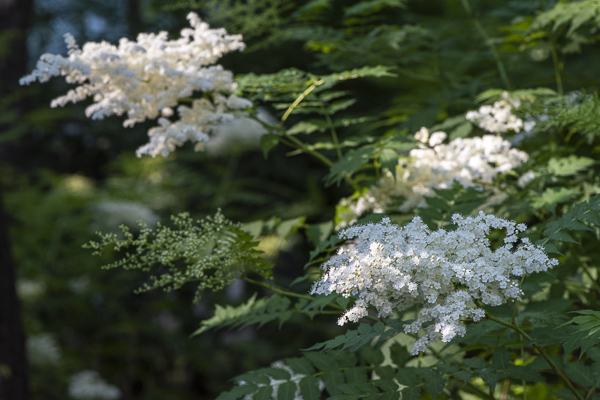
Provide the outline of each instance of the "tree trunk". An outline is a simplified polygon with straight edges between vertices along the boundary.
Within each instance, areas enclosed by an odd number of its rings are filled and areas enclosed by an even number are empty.
[[[27,359],[25,349],[25,338],[22,325],[20,304],[16,292],[15,282],[16,274],[16,266],[12,257],[6,216],[2,196],[2,189],[0,186],[0,400],[30,400]],[[0,99],[4,99],[13,94],[18,88],[18,79],[26,74],[27,62],[27,34],[32,8],[32,0],[0,0],[0,41],[1,45],[0,62]],[[18,100],[6,111],[21,116],[25,112],[23,102]],[[1,160],[6,160],[9,152],[0,150]],[[0,132],[4,131],[6,126],[0,126]]]

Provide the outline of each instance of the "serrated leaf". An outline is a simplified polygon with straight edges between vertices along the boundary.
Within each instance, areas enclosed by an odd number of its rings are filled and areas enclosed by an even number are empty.
[[[390,379],[380,379],[371,381],[372,384],[380,388],[384,391],[391,391],[396,390],[398,389],[398,385],[393,379],[389,378]],[[392,372],[392,376],[393,378],[393,374]]]
[[[546,381],[540,373],[534,369],[528,366],[519,366],[511,365],[506,368],[507,375],[514,379],[527,381],[528,382],[538,382],[543,384],[547,383]]]
[[[319,389],[318,380],[315,376],[306,376],[300,380],[299,385],[302,396],[304,400],[319,400],[321,393]]]
[[[303,121],[299,122],[287,130],[287,134],[291,135],[295,135],[300,133],[304,134],[308,134],[312,133],[316,131],[322,131],[327,129],[327,123],[324,121],[318,120],[314,120]]]
[[[334,358],[330,355],[325,354],[321,353],[312,352],[308,352],[303,355],[319,370],[324,370],[333,369],[338,367],[336,362]]]
[[[360,351],[360,355],[363,360],[368,363],[376,367],[382,364],[384,360],[384,356],[382,353],[380,348],[376,347],[368,346],[364,346]]]
[[[421,393],[421,388],[419,387],[407,387],[403,389],[402,388],[401,394],[402,392],[402,400],[419,400]]]
[[[381,380],[392,380],[395,374],[394,369],[390,366],[380,366],[375,368],[375,372],[380,379],[381,377]]]
[[[576,383],[586,387],[591,387],[599,383],[600,380],[597,375],[594,374],[592,368],[588,366],[582,361],[574,361],[566,364],[565,369],[568,377]]]
[[[270,385],[268,385],[260,387],[255,395],[254,400],[268,400],[270,399],[272,395],[273,389]]]
[[[305,375],[309,375],[313,373],[314,369],[309,361],[305,358],[298,357],[296,358],[291,358],[285,359],[285,364],[287,365],[296,373]]]
[[[556,176],[567,176],[574,175],[581,171],[586,169],[595,164],[595,162],[593,159],[573,155],[563,158],[551,158],[548,164],[548,169],[550,173]]]
[[[433,399],[436,399],[443,391],[445,387],[445,380],[438,370],[437,371],[431,368],[417,368],[416,373],[424,380],[425,384],[425,390],[431,394]]]
[[[411,358],[411,356],[407,349],[403,346],[396,342],[390,346],[390,354],[392,362],[398,367],[403,367],[406,362]]]
[[[492,358],[494,367],[500,370],[504,370],[508,368],[511,364],[510,363],[510,353],[507,349],[503,348],[498,348],[493,354]]]
[[[472,376],[472,375],[469,371],[465,370],[459,370],[461,371],[454,372],[452,375],[453,377],[462,381],[465,383],[469,382],[471,380]]]
[[[399,383],[405,386],[416,386],[422,382],[422,380],[417,374],[414,368],[399,368],[396,374],[396,378]]]
[[[369,382],[352,382],[341,385],[340,386],[341,391],[345,394],[365,396],[365,395],[374,394],[378,393],[378,389]]]
[[[336,369],[331,369],[323,371],[323,378],[322,378],[326,388],[330,395],[334,396],[336,395],[343,394],[340,387],[342,385],[345,383],[343,375],[341,371]]]
[[[364,367],[352,367],[354,368],[349,368],[347,369],[343,372],[345,377],[346,382],[366,382],[367,380],[367,373]]]
[[[475,357],[471,358],[463,359],[463,365],[470,368],[477,369],[481,369],[485,368],[487,362],[483,359],[478,357]]]
[[[334,183],[340,182],[346,174],[352,174],[362,166],[368,163],[372,156],[376,151],[375,145],[366,145],[358,149],[350,151],[337,161],[330,167],[330,173],[324,177],[327,187]]]
[[[235,400],[244,396],[250,394],[254,393],[258,388],[257,386],[252,384],[236,386],[233,389],[227,392],[224,392],[219,395],[216,400]]]
[[[280,384],[277,391],[277,399],[280,400],[294,400],[297,387],[296,383],[292,381],[288,381]]]

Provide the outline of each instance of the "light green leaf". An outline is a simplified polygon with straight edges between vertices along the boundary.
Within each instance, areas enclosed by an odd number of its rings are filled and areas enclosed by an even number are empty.
[[[564,158],[553,158],[549,160],[548,167],[549,173],[550,173],[556,176],[567,176],[574,175],[581,171],[585,170],[596,163],[594,160],[586,157],[580,157],[572,155]]]
[[[275,147],[279,142],[281,138],[277,135],[273,134],[267,134],[262,136],[261,135],[260,144],[261,148],[263,152],[265,159],[267,159],[269,151]]]

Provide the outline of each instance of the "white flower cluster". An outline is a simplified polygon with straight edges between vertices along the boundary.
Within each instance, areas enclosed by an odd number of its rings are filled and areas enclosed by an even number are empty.
[[[375,213],[381,213],[388,209],[395,199],[402,196],[405,200],[398,209],[402,212],[407,212],[416,207],[423,207],[427,205],[425,198],[434,195],[434,189],[450,188],[455,180],[465,187],[475,186],[479,183],[491,183],[498,174],[509,172],[528,160],[528,154],[511,147],[510,143],[497,136],[487,135],[480,137],[455,139],[448,144],[441,143],[447,138],[445,132],[434,132],[431,136],[425,127],[414,135],[420,143],[419,148],[411,150],[408,159],[401,158],[395,172],[395,176],[389,171],[385,171],[377,185],[371,188],[356,199],[343,199],[340,203],[340,210],[338,228],[342,228],[351,224],[364,213],[370,210]]]
[[[254,383],[257,387],[270,386],[272,389],[271,399],[277,400],[278,389],[281,384],[288,382],[292,382],[296,383],[296,391],[294,395],[294,400],[302,400],[304,399],[300,392],[299,381],[307,375],[296,373],[282,361],[276,361],[270,366],[273,368],[282,369],[290,374],[290,380],[274,379],[268,375],[270,381],[269,384]],[[318,387],[320,392],[324,391],[325,386],[322,380],[318,378]],[[243,400],[251,400],[255,398],[253,394],[248,395],[244,396]],[[239,381],[238,385],[242,386],[248,384],[244,381]]]
[[[244,108],[253,106],[249,100],[230,94],[236,87],[232,73],[214,63],[227,52],[245,49],[240,35],[228,35],[224,29],[211,29],[193,12],[187,16],[192,28],[182,29],[180,39],[169,41],[166,31],[155,34],[140,34],[135,42],[122,37],[118,46],[105,42],[88,42],[80,49],[71,35],[64,35],[69,51],[68,57],[50,54],[42,55],[34,71],[20,80],[20,84],[28,84],[34,81],[46,82],[52,77],[64,75],[66,82],[80,85],[52,101],[51,107],[63,106],[70,102],[76,103],[92,96],[94,103],[86,108],[86,115],[93,119],[101,119],[107,116],[126,114],[125,128],[148,119],[158,119],[158,126],[149,130],[150,142],[138,150],[138,156],[144,154],[165,156],[186,141],[197,142],[206,141],[213,126],[234,119]],[[178,106],[180,99],[189,98],[195,91],[210,92],[210,96],[192,101],[191,106]],[[174,122],[168,118],[173,116],[175,106],[180,119]]]
[[[26,344],[28,359],[31,364],[38,366],[47,366],[59,364],[61,359],[60,349],[56,340],[52,334],[44,333],[42,334],[34,335],[27,338]]]
[[[212,156],[231,155],[235,155],[247,150],[258,149],[260,144],[260,138],[268,132],[258,121],[248,117],[239,117],[232,121],[226,122],[215,127],[209,141],[202,144],[206,153]],[[261,121],[270,125],[275,125],[276,121],[270,113],[262,107],[257,107],[257,118]]]
[[[391,223],[387,217],[380,223],[350,227],[340,232],[340,238],[351,239],[356,238],[357,244],[340,248],[339,253],[323,265],[324,275],[312,288],[311,293],[316,294],[338,293],[345,297],[356,296],[355,304],[338,320],[340,325],[350,321],[356,322],[367,314],[369,305],[375,307],[380,317],[389,317],[416,304],[422,305],[416,320],[405,327],[405,333],[417,333],[423,328],[423,333],[412,348],[412,353],[417,354],[425,350],[430,342],[442,341],[447,342],[457,335],[464,336],[466,331],[461,319],[470,318],[477,321],[484,317],[484,311],[475,306],[474,299],[493,306],[500,305],[511,299],[518,299],[522,294],[518,281],[513,278],[529,273],[544,271],[558,264],[557,260],[549,259],[541,247],[535,246],[525,237],[517,246],[517,235],[526,229],[525,225],[502,219],[480,212],[478,216],[465,218],[457,214],[452,217],[457,229],[453,231],[438,230],[431,232],[418,216],[403,228]],[[495,229],[503,229],[506,234],[503,245],[492,251],[487,235]]]
[[[505,133],[511,131],[518,133],[523,129],[527,132],[531,131],[535,125],[535,121],[522,122],[524,121],[511,113],[512,109],[520,106],[520,100],[511,99],[508,93],[504,92],[502,95],[502,100],[497,101],[492,105],[486,105],[482,106],[476,111],[468,111],[465,118],[470,121],[476,124],[481,128],[489,132],[496,133]]]
[[[68,389],[70,397],[79,400],[113,400],[118,399],[121,395],[120,390],[115,386],[108,383],[101,378],[97,371],[86,370],[76,374],[71,377]]]

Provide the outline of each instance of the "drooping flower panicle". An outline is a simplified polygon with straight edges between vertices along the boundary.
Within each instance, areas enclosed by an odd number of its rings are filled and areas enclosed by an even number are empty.
[[[405,327],[405,333],[417,333],[423,328],[425,332],[417,341],[412,349],[413,355],[424,351],[430,342],[441,340],[447,342],[457,335],[464,336],[466,331],[461,319],[470,318],[477,321],[485,315],[483,310],[475,306],[474,299],[493,306],[501,305],[509,300],[518,299],[523,294],[515,277],[520,277],[528,273],[544,271],[557,264],[556,259],[549,259],[541,247],[533,245],[526,237],[518,241],[517,235],[525,230],[527,226],[480,212],[478,216],[464,218],[456,213],[452,218],[457,229],[453,231],[440,230],[431,231],[418,216],[403,228],[393,224],[385,217],[381,223],[355,226],[340,231],[340,238],[356,240],[356,244],[342,247],[337,254],[323,265],[324,275],[312,288],[312,294],[324,294],[337,293],[345,297],[356,296],[355,304],[339,320],[340,325],[350,321],[356,322],[368,314],[368,306],[373,306],[381,317],[389,317],[416,304],[422,306],[415,321]],[[492,251],[487,234],[496,229],[504,230],[506,234],[503,245]]]
[[[150,142],[138,150],[138,155],[147,154],[154,156],[161,154],[165,156],[187,141],[196,143],[208,140],[212,127],[222,122],[232,120],[240,111],[253,105],[249,100],[235,96],[232,92],[236,87],[232,73],[215,64],[218,59],[228,52],[245,49],[241,35],[228,35],[224,29],[211,29],[193,12],[188,15],[191,27],[181,30],[181,38],[170,41],[165,31],[155,34],[140,34],[135,42],[122,37],[118,46],[105,42],[88,42],[80,50],[71,34],[64,35],[69,52],[68,57],[50,54],[42,55],[34,71],[20,80],[20,84],[29,84],[35,81],[45,82],[56,76],[65,76],[67,83],[79,85],[51,102],[52,107],[63,106],[70,102],[76,103],[92,96],[94,103],[86,108],[86,115],[93,119],[102,119],[111,115],[127,115],[123,125],[129,127],[149,119],[158,119],[158,126],[149,130]],[[180,100],[191,97],[195,92],[209,92],[210,96],[193,100],[190,107],[179,105]],[[169,119],[174,113],[175,107],[179,115],[179,120],[174,122]]]

